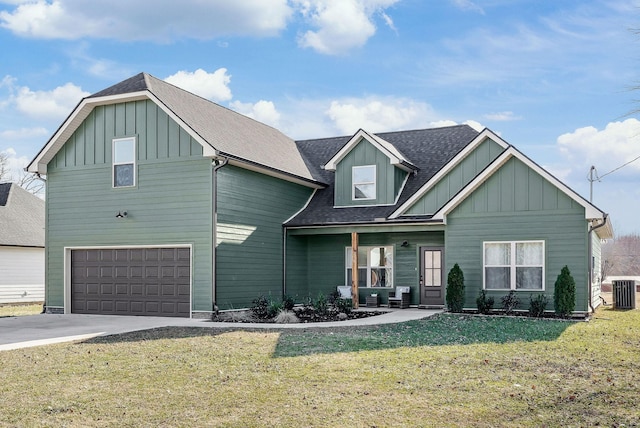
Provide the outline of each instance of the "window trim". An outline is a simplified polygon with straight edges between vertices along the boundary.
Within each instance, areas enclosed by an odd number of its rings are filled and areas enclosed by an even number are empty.
[[[372,164],[370,165],[366,165],[352,166],[352,181],[351,186],[352,192],[352,201],[360,201],[377,200],[377,165]],[[356,169],[362,169],[365,168],[373,168],[373,181],[355,182],[355,175]],[[356,185],[373,185],[373,189],[374,197],[370,198],[356,198]]]
[[[112,188],[116,189],[125,188],[129,188],[136,187],[137,183],[137,172],[136,174],[137,166],[136,158],[137,148],[137,136],[130,136],[128,137],[121,137],[112,139],[112,167],[111,182]],[[120,141],[124,141],[128,140],[133,140],[133,162],[115,162],[115,155],[116,143]],[[115,174],[116,166],[123,165],[128,165],[132,163],[133,169],[133,181],[131,185],[123,186],[116,186]]]
[[[391,273],[390,277],[391,281],[391,285],[387,285],[378,287],[373,287],[371,284],[371,275],[372,269],[377,269],[378,267],[371,267],[369,257],[367,257],[367,263],[364,267],[358,259],[358,270],[362,269],[366,269],[366,288],[374,290],[381,289],[393,289],[395,285],[395,247],[392,245],[367,245],[365,246],[358,246],[358,250],[366,249],[368,255],[372,249],[379,248],[385,248],[385,250],[389,250],[391,255]],[[344,265],[345,284],[351,284],[351,279],[348,274],[348,270],[352,268],[352,260],[347,256],[352,249],[352,246],[346,246],[344,253],[345,267]]]
[[[516,240],[512,241],[483,241],[482,248],[482,262],[483,284],[483,290],[494,291],[499,291],[544,292],[546,288],[545,274],[546,270],[546,248],[544,240]],[[531,289],[517,288],[516,271],[518,267],[542,267],[541,289]],[[535,265],[531,264],[523,265],[518,265],[517,262],[516,250],[517,244],[526,244],[529,243],[542,244],[542,265]],[[509,265],[493,265],[487,266],[486,261],[486,248],[487,244],[510,244],[510,261]],[[487,284],[486,271],[487,267],[510,267],[510,288],[488,288]]]

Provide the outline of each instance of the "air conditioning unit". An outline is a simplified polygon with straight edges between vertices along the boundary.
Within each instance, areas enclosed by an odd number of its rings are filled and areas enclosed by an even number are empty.
[[[612,280],[613,296],[613,305],[614,309],[636,309],[636,281],[632,280]]]

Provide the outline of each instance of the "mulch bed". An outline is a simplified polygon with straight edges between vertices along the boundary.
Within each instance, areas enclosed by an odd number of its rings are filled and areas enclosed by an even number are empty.
[[[339,321],[366,318],[379,315],[386,313],[385,311],[371,311],[359,310],[353,311],[348,314],[341,313],[335,310],[331,310],[323,314],[317,313],[313,308],[307,307],[295,307],[294,311],[300,323],[315,323]],[[234,312],[223,312],[213,316],[211,320],[215,322],[246,323],[275,323],[274,319],[270,318],[265,319],[261,318],[253,317],[250,311],[236,311]]]

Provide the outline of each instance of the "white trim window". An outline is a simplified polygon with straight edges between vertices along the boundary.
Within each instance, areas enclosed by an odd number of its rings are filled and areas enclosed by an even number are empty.
[[[483,288],[489,290],[545,290],[545,268],[544,264],[545,254],[544,241],[502,241],[498,242],[483,242]]]
[[[368,165],[364,166],[352,166],[352,200],[371,200],[376,199],[376,165]]]
[[[389,288],[393,287],[393,246],[360,246],[358,249],[358,288]],[[345,284],[351,284],[352,273],[352,247],[346,247],[345,256],[345,276],[346,280]]]
[[[112,173],[113,181],[112,183],[114,188],[123,187],[131,187],[135,186],[136,176],[135,178],[136,141],[136,137],[128,137],[126,138],[121,138],[113,139],[112,144],[113,149],[112,158]]]

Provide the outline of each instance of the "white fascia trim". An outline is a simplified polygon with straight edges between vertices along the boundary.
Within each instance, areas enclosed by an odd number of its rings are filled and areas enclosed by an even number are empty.
[[[382,226],[391,227],[414,226],[429,227],[441,226],[445,224],[445,223],[441,221],[435,222],[428,221],[430,222],[410,222],[396,223],[380,222],[357,224],[359,223],[347,223],[331,225],[291,226],[287,226],[288,231],[289,230],[322,229],[327,229],[351,227],[378,227]]]
[[[491,139],[506,150],[510,145],[495,133],[487,128],[485,128],[462,150],[448,163],[440,170],[402,205],[388,217],[394,219],[401,216],[433,187],[456,166],[463,160],[476,148],[487,139]]]
[[[217,155],[217,151],[198,134],[194,131],[179,117],[165,105],[153,94],[149,90],[94,98],[85,98],[79,103],[44,147],[25,169],[29,172],[47,174],[47,165],[82,122],[86,119],[93,109],[95,107],[99,105],[109,105],[124,102],[128,102],[149,99],[157,105],[203,147],[203,156],[212,158]]]
[[[181,244],[142,245],[116,245],[94,246],[76,246],[64,247],[63,254],[63,262],[64,266],[63,281],[64,292],[63,295],[64,302],[63,311],[65,315],[71,313],[71,278],[72,274],[71,257],[71,251],[76,250],[99,249],[128,249],[132,248],[136,249],[145,248],[190,248],[190,303],[190,318],[192,317],[193,299],[193,244],[186,244]]]
[[[356,132],[342,148],[325,164],[323,168],[330,171],[335,171],[338,163],[359,143],[361,139],[365,139],[375,146],[379,150],[389,158],[391,163],[408,172],[413,171],[413,169],[402,164],[403,162],[411,164],[412,163],[403,157],[392,144],[379,137],[377,137],[361,129]]]
[[[307,208],[311,201],[315,195],[318,189],[313,189],[312,193],[302,208],[295,213],[290,217],[283,222],[285,225],[294,218]]]
[[[507,161],[513,157],[517,158],[576,202],[585,208],[585,219],[589,220],[594,219],[600,219],[604,217],[604,213],[583,198],[578,194],[512,146],[510,146],[484,170],[439,210],[433,215],[432,219],[443,221],[446,225],[446,215],[449,213],[463,201],[483,183],[503,166]]]

